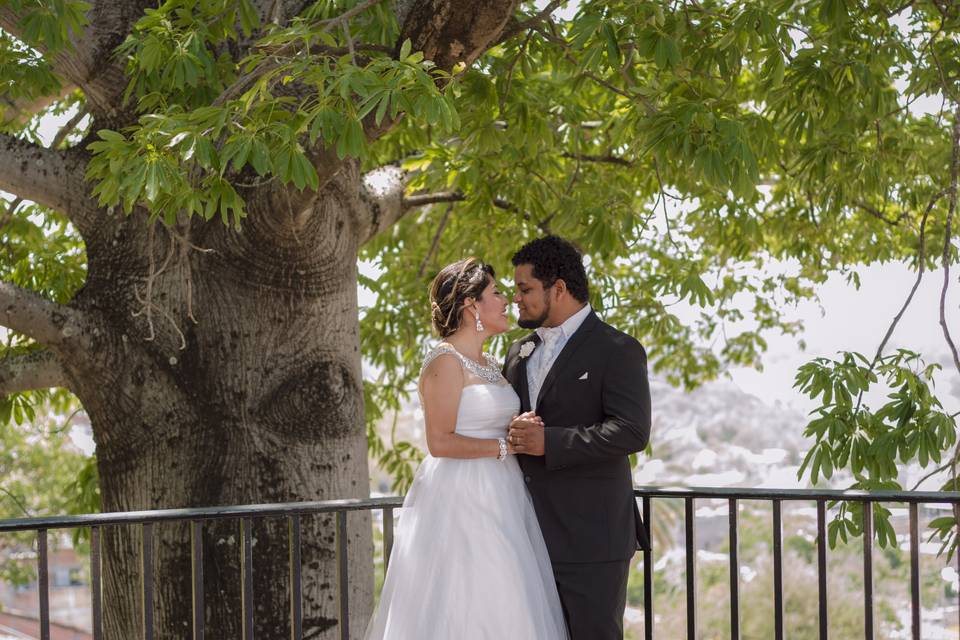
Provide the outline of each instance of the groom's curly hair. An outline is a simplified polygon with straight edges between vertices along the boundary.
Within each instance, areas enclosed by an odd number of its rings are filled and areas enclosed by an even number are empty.
[[[444,267],[433,280],[430,291],[432,325],[441,338],[445,338],[454,333],[461,326],[465,298],[471,297],[479,301],[484,290],[495,277],[494,268],[473,257],[469,257]]]
[[[533,276],[542,282],[545,288],[552,286],[558,279],[562,279],[572,296],[582,304],[589,300],[589,288],[581,252],[569,241],[553,234],[533,240],[521,247],[512,257],[512,265],[517,266],[524,264],[531,264]]]

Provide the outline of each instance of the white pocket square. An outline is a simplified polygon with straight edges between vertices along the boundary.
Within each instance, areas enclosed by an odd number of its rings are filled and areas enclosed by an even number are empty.
[[[587,380],[588,378],[589,373],[588,372],[584,372],[583,375],[578,378],[578,380]]]

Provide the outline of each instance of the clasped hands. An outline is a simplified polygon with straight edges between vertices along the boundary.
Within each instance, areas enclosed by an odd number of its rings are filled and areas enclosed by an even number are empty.
[[[509,453],[542,456],[545,450],[544,439],[544,421],[532,411],[513,416],[510,424],[507,439]]]

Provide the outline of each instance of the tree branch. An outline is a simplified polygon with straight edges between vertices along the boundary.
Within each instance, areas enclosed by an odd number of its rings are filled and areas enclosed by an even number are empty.
[[[657,115],[658,109],[654,103],[649,100],[646,96],[639,93],[632,94],[617,87],[602,78],[591,72],[583,72],[582,76],[590,79],[600,86],[616,94],[631,100],[639,101],[650,115]],[[535,30],[546,40],[554,43],[560,46],[566,60],[576,67],[580,67],[581,65],[571,50],[569,43],[563,38],[555,35],[542,28],[540,25],[534,25],[530,27]]]
[[[78,150],[53,150],[4,134],[0,134],[0,189],[35,203],[64,212],[83,231],[83,224],[96,208],[88,196],[88,186],[84,180],[85,152]]]
[[[552,0],[544,9],[526,20],[521,20],[511,19],[497,39],[497,44],[503,43],[519,33],[539,24],[549,17],[557,9],[569,0]]]
[[[871,368],[879,361],[886,346],[896,327],[911,303],[914,296],[921,282],[925,272],[926,255],[925,230],[928,218],[934,206],[943,196],[947,194],[947,190],[943,190],[932,197],[923,215],[920,226],[919,235],[918,260],[918,272],[914,283],[907,297],[900,310],[894,318],[877,349]]]
[[[949,284],[951,255],[952,251],[952,222],[956,209],[958,193],[958,177],[960,177],[960,103],[955,108],[952,141],[951,179],[949,189],[949,205],[944,234],[944,244],[942,258],[944,277],[939,306],[939,319],[945,339],[950,348],[956,369],[960,373],[960,356],[950,333],[945,314],[945,305],[947,292]]]
[[[38,389],[67,386],[66,377],[58,359],[52,352],[45,350],[31,352],[27,354],[0,359],[0,397],[14,393]]]
[[[438,249],[440,240],[454,208],[454,203],[450,203],[445,210],[442,216],[434,235],[430,248],[422,261],[417,273],[418,278],[422,278],[429,263]]]
[[[437,69],[450,72],[460,64],[468,66],[493,45],[512,14],[518,0],[412,0],[403,4],[400,33],[391,52],[395,55],[403,42],[409,39],[413,50],[422,52],[425,60],[433,61]],[[402,188],[381,190],[361,181],[359,197],[362,201],[360,219],[362,243],[399,220],[403,213],[401,205]],[[213,101],[214,106],[225,104],[249,89],[265,74],[282,66],[287,58],[299,55],[303,47],[302,41],[295,41],[283,45],[273,51],[257,67],[242,75]],[[336,158],[332,150],[323,148],[322,143],[313,148],[311,160],[318,173],[321,189],[344,164],[344,160]],[[348,22],[384,0],[363,0],[349,10],[318,25],[323,32],[339,27],[349,34]],[[375,141],[391,129],[396,120],[389,118],[374,127],[372,114],[364,122],[364,132],[368,140]],[[295,211],[309,209],[315,194],[305,192],[304,196],[292,204]],[[364,45],[351,43],[348,52],[354,53]]]
[[[574,159],[584,162],[613,164],[626,167],[632,167],[635,162],[613,155],[595,155],[583,154],[563,153],[561,157],[568,159]]]
[[[50,346],[58,346],[70,341],[82,340],[85,336],[83,319],[78,312],[65,306],[50,301],[34,293],[8,282],[0,281],[0,325],[30,337],[43,344]]]
[[[362,182],[361,200],[365,208],[361,221],[361,245],[379,233],[396,223],[411,209],[441,203],[453,203],[465,201],[467,196],[460,191],[422,192],[406,195],[404,191],[409,180],[409,175],[398,167],[388,165],[364,175]],[[492,203],[498,208],[515,212],[520,212],[515,205],[501,198],[495,198]]]
[[[403,197],[402,202],[402,207],[405,212],[410,209],[440,203],[452,203],[465,201],[467,198],[461,191],[444,191],[442,192],[422,193],[418,193]],[[511,203],[501,198],[494,198],[493,203],[497,208],[513,211],[518,211],[517,207]]]
[[[89,110],[84,106],[60,129],[51,142],[49,146],[50,149],[58,149],[63,142],[76,128],[83,119],[89,114]]]
[[[69,44],[51,53],[44,47],[29,42],[25,43],[44,54],[66,90],[74,85],[82,90],[91,109],[98,113],[112,113],[127,83],[122,64],[114,57],[114,50],[122,36],[128,33],[133,23],[142,16],[142,8],[149,5],[144,2],[112,2],[108,0],[91,0],[92,7],[88,14],[92,19],[81,33],[71,33]],[[0,5],[0,28],[18,38],[23,39],[23,18],[9,7],[9,2]]]
[[[363,244],[398,221],[407,212],[403,205],[403,193],[410,175],[398,167],[389,165],[375,170],[362,177],[360,199],[363,209],[360,214],[360,243]]]
[[[54,94],[41,96],[31,99],[12,99],[7,96],[0,96],[3,103],[3,115],[2,124],[6,125],[22,123],[54,102],[63,98],[77,88],[72,85],[66,84],[61,86],[60,90]]]
[[[417,0],[404,17],[397,47],[406,39],[411,39],[412,51],[423,51],[425,59],[434,62],[440,70],[450,71],[459,64],[469,66],[485,51],[496,44],[508,23],[517,4],[517,0]]]
[[[920,486],[927,480],[936,475],[946,470],[952,466],[952,461],[950,461],[924,475],[914,486],[910,491],[917,491]]]
[[[414,208],[440,203],[453,203],[465,201],[467,197],[460,191],[442,191],[440,192],[420,193],[412,194],[403,198],[402,202],[402,206],[405,211]]]
[[[896,219],[892,220],[888,218],[880,211],[874,207],[863,201],[859,201],[855,204],[861,209],[889,226],[894,227],[898,226],[903,219],[907,217],[907,212],[901,213]]]
[[[296,55],[301,44],[298,40],[286,44],[271,52],[273,59],[266,61],[237,79],[218,96],[213,102],[214,106],[219,106],[238,96],[255,84],[257,79],[272,70],[282,66],[282,58]],[[327,32],[335,27],[343,25],[356,16],[382,1],[383,0],[366,0],[340,15],[321,22],[323,26],[319,33]]]

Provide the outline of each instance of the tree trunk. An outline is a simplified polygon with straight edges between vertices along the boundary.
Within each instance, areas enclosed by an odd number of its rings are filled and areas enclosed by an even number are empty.
[[[317,198],[310,214],[296,224],[267,198],[250,193],[251,216],[239,233],[214,220],[182,238],[135,217],[118,223],[111,233],[86,238],[90,277],[72,305],[102,320],[92,368],[80,358],[63,366],[91,419],[96,442],[104,511],[135,510],[368,497],[368,475],[359,343],[356,265],[360,231],[353,222],[353,199],[343,194],[359,193],[357,171],[352,168],[341,173]],[[238,521],[205,522],[203,542],[206,638],[242,638],[240,586],[241,530]],[[192,595],[189,527],[185,525],[156,524],[153,541],[155,632],[158,638],[191,638]],[[140,527],[116,527],[104,532],[104,585],[105,637],[120,640],[142,637]],[[290,638],[287,521],[275,519],[254,524],[253,571],[255,638]],[[335,638],[338,621],[335,519],[331,516],[303,517],[302,544],[304,637]],[[370,514],[354,513],[348,517],[351,636],[361,635],[372,606],[372,550]]]

